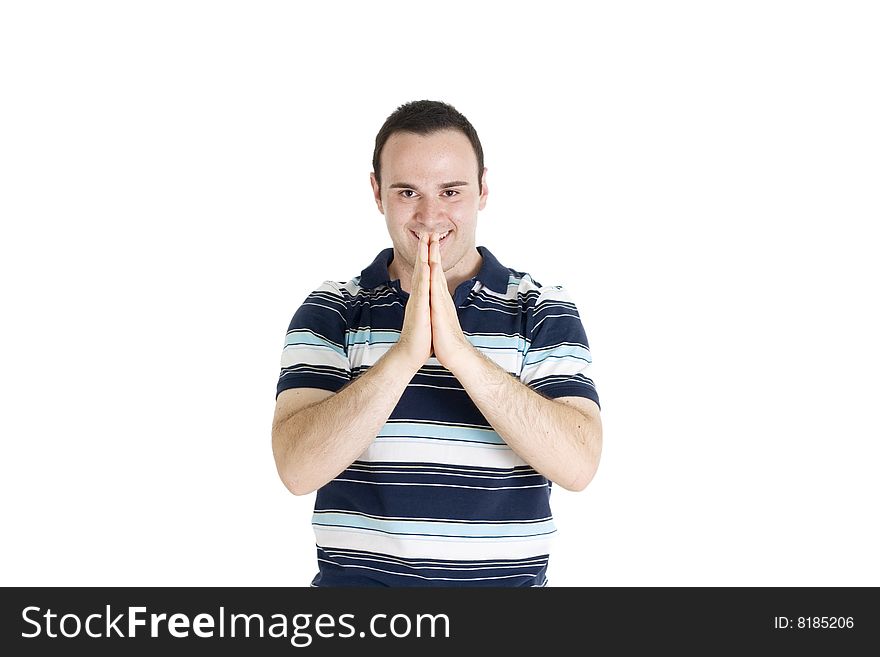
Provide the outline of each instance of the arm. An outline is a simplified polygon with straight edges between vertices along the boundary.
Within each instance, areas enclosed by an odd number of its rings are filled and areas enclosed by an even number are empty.
[[[308,494],[330,481],[351,464],[373,441],[395,407],[418,368],[413,369],[412,359],[400,351],[396,344],[372,367],[357,379],[322,401],[299,410],[286,411],[280,397],[272,427],[272,447],[278,473],[288,490],[297,495]]]
[[[442,267],[440,250],[436,235],[432,235],[429,256],[431,267],[431,316],[434,350],[439,361],[454,374],[485,418],[511,449],[538,472],[567,489],[578,491],[586,487],[595,474],[601,453],[602,431],[598,405],[593,400],[577,397],[565,397],[555,401],[542,395],[509,374],[475,348],[463,335]],[[575,311],[559,314],[569,320],[568,333],[580,331],[579,340],[586,352],[586,337]],[[536,342],[532,331],[532,347],[552,345],[565,330],[557,335],[544,324],[541,331],[541,339]],[[529,373],[530,380],[538,380],[550,373],[559,372],[556,365],[542,371],[540,366]],[[547,318],[546,314],[538,323],[542,325]],[[583,357],[572,361],[583,363]],[[578,324],[570,325],[574,318]]]
[[[281,405],[276,405],[276,414],[272,432],[272,446],[279,475],[287,488],[294,494],[307,494],[329,482],[352,463],[371,444],[397,404],[407,386],[431,354],[431,331],[429,301],[430,270],[427,258],[427,237],[420,241],[412,279],[412,292],[406,306],[399,341],[368,370],[355,381],[347,384],[334,395],[310,406],[284,411]]]
[[[559,398],[564,401],[550,399],[523,384],[477,350],[472,347],[463,351],[460,360],[450,369],[487,420],[512,450],[537,471],[568,490],[579,491],[584,489],[594,476],[600,459],[602,444],[602,429],[598,406],[592,400],[573,397]]]

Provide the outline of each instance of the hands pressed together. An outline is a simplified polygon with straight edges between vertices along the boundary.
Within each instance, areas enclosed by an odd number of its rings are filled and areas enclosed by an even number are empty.
[[[398,345],[411,357],[413,363],[420,367],[433,355],[443,366],[452,371],[473,348],[462,332],[455,305],[449,290],[442,266],[439,233],[423,233],[420,238],[414,266],[410,297],[406,307],[403,325]]]

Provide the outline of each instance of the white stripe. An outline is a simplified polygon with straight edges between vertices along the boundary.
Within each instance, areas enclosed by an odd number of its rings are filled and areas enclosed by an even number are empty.
[[[303,364],[332,367],[346,370],[350,370],[350,362],[333,348],[302,344],[300,345],[288,345],[282,350],[281,363],[282,368],[289,367],[299,364]]]
[[[351,471],[369,472],[375,474],[396,474],[419,475],[454,476],[468,478],[479,478],[495,480],[520,478],[525,477],[534,477],[536,473],[530,473],[503,475],[477,474],[424,469],[413,470],[410,472],[402,472],[398,470],[383,470],[366,467],[359,467],[352,465],[347,469]]]
[[[345,555],[345,558],[378,563],[391,564],[398,564],[403,566],[407,566],[415,570],[421,569],[430,570],[465,571],[516,569],[521,570],[536,567],[543,567],[546,563],[545,559],[536,560],[524,563],[497,565],[471,566],[428,565],[422,566],[414,566],[407,562],[399,560],[372,558],[359,556],[355,557]],[[347,568],[356,566],[349,564],[343,564],[337,563],[336,565]],[[331,551],[325,550],[329,557],[338,556]]]
[[[347,351],[350,364],[352,369],[374,366],[396,343],[360,343],[348,345]],[[515,344],[510,347],[504,347],[488,349],[479,349],[483,354],[504,370],[513,373],[519,373],[522,361],[522,354]],[[447,376],[451,382],[455,380],[453,374],[442,371],[426,373],[418,372],[422,375],[427,374],[434,376]],[[443,367],[438,359],[433,356],[426,360],[425,365]]]
[[[376,439],[357,459],[361,461],[372,462],[376,461],[413,463],[418,462],[506,469],[527,465],[515,452],[505,445],[495,445],[471,443],[464,443],[426,439],[403,438],[405,439]]]
[[[345,308],[345,301],[338,292],[334,291],[320,290],[320,289],[311,294],[310,296],[312,300],[319,300],[331,303],[336,303],[343,307],[343,311]]]
[[[358,290],[357,294],[353,300],[353,305],[370,303],[376,300],[397,299],[397,292],[388,287],[382,288],[375,288],[368,290],[358,286]]]
[[[345,282],[341,282],[337,283],[332,281],[325,282],[325,284],[333,285],[340,289],[345,289],[352,297],[356,297],[364,293],[368,292],[352,279]]]
[[[349,377],[347,374],[338,372],[328,372],[325,370],[318,370],[313,368],[303,367],[299,367],[294,371],[284,372],[278,380],[286,383],[286,377],[293,375],[297,377],[304,375],[314,375],[323,378],[333,378],[339,381],[349,382]]]
[[[385,555],[380,555],[362,552],[358,550],[350,550],[327,548],[321,548],[329,556],[335,558],[345,558],[369,560],[375,560],[381,563],[407,565],[417,568],[425,568],[444,567],[449,564],[441,560],[433,559],[412,559],[406,560]],[[481,568],[499,568],[509,565],[509,560],[474,560],[466,562],[471,566]],[[529,566],[547,564],[547,556],[539,556],[518,560],[512,565]]]
[[[525,295],[528,293],[533,291],[541,293],[551,286],[538,286],[529,274],[525,274],[520,280],[515,293]]]
[[[339,315],[344,319],[345,319],[344,315],[340,311],[335,308],[333,308],[324,304],[306,301],[307,302],[303,302],[302,306],[315,306],[329,310],[331,310]]]
[[[560,376],[565,378],[569,378],[577,374],[582,374],[588,378],[592,379],[591,373],[592,365],[588,362],[584,360],[572,357],[563,357],[559,358],[546,358],[540,362],[524,366],[520,376],[520,380],[527,383],[536,379],[543,378],[549,376]]]
[[[486,577],[458,577],[454,578],[450,577],[429,577],[415,574],[392,571],[366,566],[346,564],[344,568],[357,568],[406,577],[410,577],[432,581],[467,581],[494,580],[529,577],[534,577],[534,573],[524,572],[520,574]],[[317,559],[337,566],[340,566],[334,562],[331,562],[325,559]]]
[[[468,561],[466,566],[461,565],[455,566],[439,559],[400,559],[383,555],[369,554],[353,550],[336,550],[332,548],[321,548],[327,556],[333,559],[353,559],[359,561],[373,561],[387,565],[408,566],[416,570],[420,569],[437,570],[468,570],[473,569],[478,570],[498,568],[527,568],[531,566],[542,566],[547,564],[547,556],[519,559],[514,563],[510,564],[511,560],[497,561]]]
[[[482,476],[500,478],[507,476],[520,476],[518,475],[531,476],[539,474],[532,469],[513,471],[508,471],[503,474],[497,471],[487,468],[465,467],[455,467],[434,463],[429,466],[419,463],[403,463],[395,466],[393,472],[402,473],[409,471],[419,471],[428,467],[433,469],[442,474],[457,474],[461,473],[468,474],[472,476]],[[366,471],[374,471],[385,466],[385,464],[377,465],[355,461],[350,468],[358,469]]]
[[[421,377],[432,377],[442,379],[454,379],[450,372],[446,371],[446,372],[442,371],[420,371],[418,372]]]
[[[543,304],[548,302],[565,303],[573,303],[567,290],[559,286],[546,285],[539,288],[532,288],[541,292],[535,305],[536,309]]]
[[[509,315],[516,315],[520,313],[517,311],[507,311],[507,310],[488,307],[482,307],[474,305],[470,305],[469,308],[476,310],[487,312],[496,312]]]
[[[481,293],[479,294],[474,294],[472,300],[472,307],[484,309],[496,307],[500,310],[510,309],[510,314],[518,314],[522,305],[518,299],[510,298],[489,297]],[[481,307],[478,303],[484,304]]]
[[[379,304],[374,301],[370,303],[370,308],[380,308],[396,306],[404,306],[400,301],[394,301],[387,303]],[[364,327],[360,327],[361,329],[366,328]]]
[[[481,520],[472,520],[448,519],[429,517],[422,518],[418,517],[400,517],[382,516],[353,511],[346,509],[321,509],[314,512],[315,516],[325,513],[339,513],[348,514],[384,520],[398,520],[428,522],[444,522],[455,523],[478,524],[484,525],[487,524],[502,526],[506,524],[515,524],[522,525],[526,524],[548,522],[553,520],[552,516],[531,520],[519,520],[488,522]]]
[[[374,344],[360,343],[348,345],[348,356],[353,368],[358,367],[371,367],[397,343],[384,343]]]
[[[541,323],[545,320],[552,317],[570,317],[574,318],[580,322],[579,316],[575,314],[567,313],[561,313],[559,314],[548,314],[543,317],[535,324],[533,328],[533,333],[539,327]]]
[[[509,490],[520,490],[532,488],[540,488],[548,486],[543,484],[516,486],[500,486],[496,487],[476,486],[469,486],[454,484],[431,483],[395,482],[378,482],[366,481],[337,477],[333,481],[370,485],[385,486],[409,486],[432,487],[455,488],[492,491]]]
[[[553,534],[527,538],[522,537],[485,539],[441,539],[437,537],[423,537],[419,536],[403,537],[356,529],[313,526],[317,544],[322,549],[334,548],[373,552],[406,559],[477,560],[519,559],[533,558],[551,553]]]

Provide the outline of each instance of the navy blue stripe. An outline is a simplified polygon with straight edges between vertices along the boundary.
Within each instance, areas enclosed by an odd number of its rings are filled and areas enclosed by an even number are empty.
[[[483,491],[463,488],[407,487],[374,485],[344,481],[350,474],[348,468],[344,473],[318,490],[315,505],[315,510],[354,510],[370,515],[400,518],[420,518],[431,517],[439,519],[485,521],[527,521],[531,519],[543,519],[552,516],[549,504],[550,485],[539,488]],[[356,481],[363,480],[352,477]]]
[[[529,587],[544,584],[549,556],[543,554],[539,559],[498,562],[488,566],[484,562],[456,561],[441,562],[433,561],[426,566],[423,560],[399,559],[390,560],[383,556],[368,552],[336,551],[317,546],[317,555],[320,571],[311,584],[322,587],[358,587],[381,586],[406,587],[438,587],[461,586],[484,587]]]

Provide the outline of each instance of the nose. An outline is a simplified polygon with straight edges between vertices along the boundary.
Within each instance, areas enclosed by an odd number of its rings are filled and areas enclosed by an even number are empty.
[[[449,222],[446,216],[445,209],[441,200],[429,196],[419,200],[413,219],[422,230],[430,232],[445,229]]]

